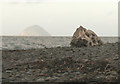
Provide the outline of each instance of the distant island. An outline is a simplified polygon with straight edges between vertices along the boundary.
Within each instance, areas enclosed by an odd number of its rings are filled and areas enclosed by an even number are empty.
[[[41,27],[37,25],[32,25],[34,26],[31,26],[27,28],[24,30],[23,31],[20,35],[21,36],[51,36],[46,30]]]

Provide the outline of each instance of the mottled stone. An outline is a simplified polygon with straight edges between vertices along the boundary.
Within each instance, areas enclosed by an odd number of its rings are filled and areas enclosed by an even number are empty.
[[[103,44],[102,40],[91,30],[88,30],[84,28],[81,26],[78,28],[77,29],[74,34],[72,38],[72,40],[70,44],[71,46],[82,47],[92,46],[101,45]]]

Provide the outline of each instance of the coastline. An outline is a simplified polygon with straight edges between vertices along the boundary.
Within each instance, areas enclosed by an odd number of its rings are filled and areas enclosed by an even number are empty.
[[[41,37],[43,36],[39,37],[23,37],[11,36],[13,37],[9,36],[7,37],[2,37],[2,39],[0,43],[1,47],[0,51],[1,50],[20,50],[24,49],[25,50],[34,49],[38,49],[47,47],[48,48],[61,46],[62,47],[67,46],[71,46],[68,44],[70,44],[72,37],[68,36],[69,37],[63,37],[59,36],[58,38],[57,36],[51,37],[53,36],[49,37]],[[119,41],[118,38],[119,37],[100,37],[104,43],[114,43]]]

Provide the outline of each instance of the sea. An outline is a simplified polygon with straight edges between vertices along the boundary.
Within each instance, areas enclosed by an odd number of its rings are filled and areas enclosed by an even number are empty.
[[[52,36],[48,37],[40,36],[25,36],[27,37],[23,36],[4,36],[0,37],[0,50],[22,50],[33,49],[48,48],[55,47],[59,47],[59,46],[63,47],[68,46],[66,47],[70,46],[71,38],[73,37],[69,36]],[[118,42],[118,37],[100,37],[103,42],[106,43],[113,43]]]

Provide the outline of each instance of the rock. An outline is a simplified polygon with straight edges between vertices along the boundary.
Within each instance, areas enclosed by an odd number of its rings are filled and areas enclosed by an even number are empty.
[[[77,29],[74,34],[72,38],[72,40],[70,44],[70,45],[76,47],[84,47],[91,46],[102,45],[103,43],[101,39],[91,30],[88,30],[84,28],[81,26],[78,28]]]
[[[75,74],[79,75],[81,73],[79,72],[75,72]]]
[[[63,76],[68,75],[68,72],[64,72],[66,73],[63,73]]]
[[[12,71],[11,70],[7,70],[6,73],[11,73]]]
[[[46,80],[44,78],[40,78],[35,81],[39,82],[44,82]]]
[[[118,73],[116,71],[112,71],[111,74],[114,76],[118,76]]]
[[[89,62],[91,60],[89,59],[84,59],[83,58],[84,62]]]

